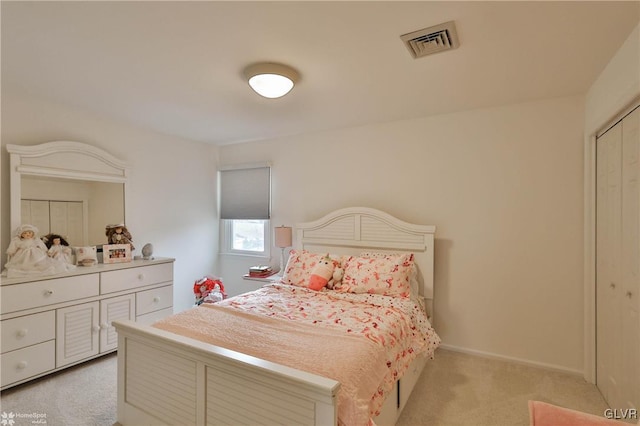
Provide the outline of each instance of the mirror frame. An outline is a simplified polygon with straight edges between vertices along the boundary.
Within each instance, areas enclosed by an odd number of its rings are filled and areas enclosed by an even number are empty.
[[[128,164],[103,150],[84,143],[69,141],[53,141],[31,146],[6,144],[6,148],[10,155],[10,200],[11,234],[21,223],[21,196],[22,176],[52,177],[66,179],[118,183],[122,183],[124,192],[124,212],[125,224],[127,219],[128,193]]]

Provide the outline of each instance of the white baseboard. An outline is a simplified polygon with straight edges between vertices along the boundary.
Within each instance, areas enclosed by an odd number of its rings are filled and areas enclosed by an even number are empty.
[[[506,356],[493,353],[464,348],[446,344],[441,344],[440,348],[451,351],[458,352],[481,357],[511,362],[534,367],[555,371],[565,373],[585,379],[584,371],[576,370],[556,365],[538,362],[524,359]]]

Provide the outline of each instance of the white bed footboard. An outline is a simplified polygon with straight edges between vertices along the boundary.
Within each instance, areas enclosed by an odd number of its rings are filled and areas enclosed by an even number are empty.
[[[130,321],[114,321],[118,336],[118,421],[122,426],[159,424],[180,425],[253,425],[266,424],[337,425],[337,409],[336,396],[340,386],[337,381],[270,362]]]

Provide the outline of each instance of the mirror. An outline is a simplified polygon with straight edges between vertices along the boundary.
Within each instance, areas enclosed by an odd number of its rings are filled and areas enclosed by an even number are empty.
[[[106,244],[105,228],[107,224],[125,223],[124,206],[124,185],[119,183],[101,182],[55,178],[45,178],[34,176],[22,176],[21,189],[21,223],[32,224],[38,228],[41,236],[51,233],[62,235],[71,246],[90,246]]]
[[[92,146],[76,142],[56,141],[33,146],[7,145],[7,150],[10,154],[11,216],[11,228],[12,232],[21,224],[28,223],[37,226],[42,236],[52,232],[66,237],[69,245],[76,246],[99,245],[106,243],[105,228],[107,224],[126,223],[127,167],[124,163],[102,150]]]

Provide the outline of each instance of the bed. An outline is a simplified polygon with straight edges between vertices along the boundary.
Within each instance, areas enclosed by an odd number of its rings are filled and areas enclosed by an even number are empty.
[[[296,225],[296,243],[288,262],[284,281],[270,284],[254,292],[176,314],[151,326],[125,321],[114,322],[118,335],[118,422],[124,426],[147,424],[345,425],[374,424],[379,426],[395,424],[426,362],[440,342],[423,311],[432,317],[433,301],[433,280],[434,226],[409,224],[379,210],[358,207],[337,210],[315,221]],[[315,263],[315,256],[330,255],[344,271],[342,282],[334,290],[312,291],[303,286],[299,273]],[[369,263],[375,266],[375,277],[387,265],[394,275],[404,277],[404,266],[411,269],[411,291],[396,296],[407,289],[387,278],[388,288],[380,291],[360,287],[367,280]],[[400,318],[404,323],[392,319],[387,326],[383,317]],[[366,305],[361,315],[360,304]]]

